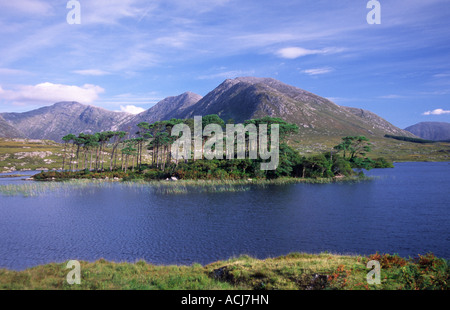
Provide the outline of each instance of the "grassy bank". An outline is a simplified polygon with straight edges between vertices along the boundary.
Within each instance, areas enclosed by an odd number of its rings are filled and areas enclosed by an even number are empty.
[[[325,253],[315,255],[298,253],[294,253],[284,256],[262,260],[246,256],[239,257],[206,265],[194,264],[190,266],[159,266],[140,261],[133,263],[121,263],[109,262],[102,259],[95,262],[81,261],[81,284],[69,285],[66,280],[69,271],[66,267],[67,263],[54,263],[35,267],[18,272],[0,268],[0,289],[13,290],[37,289],[52,290],[102,290],[106,289],[123,290],[139,289],[146,290],[167,290],[171,289],[184,290],[232,290],[236,289],[251,290],[407,290],[422,290],[426,289],[441,290],[449,290],[449,268],[448,261],[429,254],[407,259],[394,255],[344,256]],[[365,266],[369,260],[378,260],[381,266],[381,284],[367,284],[367,273],[371,270]]]

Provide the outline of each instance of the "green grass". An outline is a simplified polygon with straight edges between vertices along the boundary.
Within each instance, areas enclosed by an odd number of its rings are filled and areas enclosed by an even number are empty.
[[[374,137],[368,136],[372,145],[371,151],[367,156],[373,159],[383,157],[389,161],[398,162],[433,161],[450,161],[450,143],[442,142],[438,142],[430,144],[422,144],[405,141],[401,141],[382,137]],[[338,136],[309,136],[305,137],[293,137],[290,142],[295,149],[299,151],[301,155],[307,156],[329,151],[336,145],[340,143],[342,137]]]
[[[69,285],[66,280],[67,275],[70,270],[66,268],[67,262],[43,265],[20,271],[0,269],[0,289],[9,290],[33,290],[37,289],[50,290],[170,290],[262,290],[412,290],[449,290],[449,265],[447,260],[438,258],[431,254],[407,259],[395,255],[383,254],[376,254],[369,256],[358,256],[338,255],[326,253],[317,254],[291,253],[289,255],[261,260],[245,255],[205,265],[195,264],[189,266],[175,265],[161,266],[150,264],[142,260],[134,263],[116,262],[109,262],[102,259],[95,262],[81,261],[81,284]],[[366,268],[367,261],[377,259],[381,265],[381,284],[367,284],[367,274],[370,269]]]
[[[27,170],[35,170],[40,168],[53,169],[59,169],[62,164],[62,155],[63,145],[52,141],[46,140],[13,139],[8,139],[0,138],[0,172]],[[43,152],[46,152],[44,156],[27,156],[25,155],[30,155],[35,152],[40,152],[44,155]]]

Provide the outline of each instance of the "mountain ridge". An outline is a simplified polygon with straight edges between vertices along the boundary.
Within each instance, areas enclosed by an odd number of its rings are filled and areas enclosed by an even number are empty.
[[[0,123],[11,133],[15,129],[15,134],[22,134],[28,138],[60,141],[63,136],[69,133],[77,134],[81,132],[88,133],[111,130],[123,130],[134,134],[137,130],[136,125],[141,122],[152,122],[174,118],[185,119],[199,115],[217,114],[226,122],[240,123],[248,119],[259,118],[266,116],[279,117],[289,122],[297,124],[300,129],[300,135],[323,135],[327,136],[346,135],[364,135],[383,136],[387,134],[417,137],[412,133],[398,128],[374,113],[362,109],[340,106],[329,100],[307,91],[271,78],[251,77],[240,77],[233,79],[227,79],[203,97],[191,92],[165,98],[149,109],[136,115],[120,112],[113,112],[105,109],[73,102],[58,102],[53,105],[22,113],[0,113]]]
[[[61,141],[62,137],[69,133],[90,133],[107,130],[114,130],[118,129],[120,124],[130,118],[131,114],[123,112],[115,112],[89,105],[85,105],[77,102],[69,101],[71,102],[59,102],[52,105],[21,113],[1,113],[0,115],[8,124],[24,134],[26,138],[35,139],[47,139],[57,141]]]
[[[339,135],[361,134],[382,136],[386,133],[409,136],[413,135],[391,124],[374,113],[367,111],[362,116],[355,114],[356,108],[344,108],[327,99],[302,89],[284,83],[271,78],[242,77],[226,80],[200,100],[197,104],[190,107],[186,111],[180,118],[190,118],[196,115],[217,114],[225,121],[231,119],[238,123],[253,118],[258,118],[266,116],[279,117],[296,124],[307,134],[330,135],[341,134]],[[369,114],[370,118],[364,117]]]
[[[199,95],[188,91],[181,94],[177,96],[173,96],[167,97],[156,104],[152,107],[134,116],[127,122],[121,125],[120,129],[124,131],[135,132],[139,129],[135,126],[141,122],[145,122],[152,123],[161,120],[168,120],[172,118],[176,118],[176,111],[179,113],[183,111],[199,101],[203,97]]]
[[[421,122],[407,127],[405,130],[412,133],[421,138],[427,140],[437,141],[450,140],[450,123],[444,122]]]

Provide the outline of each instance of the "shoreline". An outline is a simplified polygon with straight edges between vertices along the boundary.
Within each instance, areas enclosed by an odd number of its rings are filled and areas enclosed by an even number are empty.
[[[277,186],[293,184],[330,184],[355,183],[367,181],[374,179],[373,177],[359,177],[331,179],[310,179],[282,178],[270,180],[211,180],[179,180],[175,181],[167,180],[150,180],[136,179],[132,180],[112,179],[86,179],[48,180],[32,180],[24,179],[26,183],[14,184],[0,185],[0,196],[22,196],[26,197],[37,196],[44,196],[50,193],[60,191],[65,194],[65,188],[72,189],[78,189],[88,187],[97,187],[102,188],[115,185],[116,184],[131,188],[142,189],[150,189],[156,194],[170,195],[175,194],[227,193],[249,191],[256,187],[264,188],[270,186]]]
[[[72,182],[83,181],[87,182],[91,181],[96,182],[96,181],[103,182],[124,182],[140,184],[146,184],[153,185],[157,184],[172,185],[193,185],[191,186],[200,185],[277,185],[303,183],[310,184],[326,184],[333,183],[354,182],[372,180],[374,177],[355,175],[353,176],[339,176],[328,178],[305,178],[283,177],[271,179],[260,179],[256,178],[238,179],[167,179],[144,179],[138,178],[134,179],[101,177],[97,178],[73,178],[61,179],[53,178],[39,179],[29,178],[23,180],[31,180],[37,182]]]
[[[61,169],[53,168],[49,168],[47,169],[22,169],[16,170],[18,169],[12,170],[4,170],[0,171],[0,174],[16,173],[35,172],[37,174],[41,172],[61,172]],[[440,160],[433,160],[424,159],[420,160],[393,160],[392,163],[443,163],[450,163],[450,159]],[[377,169],[384,169],[382,168],[374,168]]]

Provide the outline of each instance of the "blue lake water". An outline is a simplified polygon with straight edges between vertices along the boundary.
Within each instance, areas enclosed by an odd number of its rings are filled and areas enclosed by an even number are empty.
[[[359,183],[323,184],[294,184],[261,188],[257,187],[241,192],[169,194],[157,193],[146,186],[132,187],[116,183],[110,186],[77,188],[62,192],[57,190],[36,197],[0,196],[0,267],[18,270],[44,263],[66,261],[72,259],[93,261],[103,257],[108,260],[134,262],[140,259],[156,264],[191,264],[195,262],[203,264],[244,254],[260,258],[278,256],[293,252],[353,254],[396,253],[406,257],[431,252],[440,257],[450,259],[450,163],[396,163],[394,169],[376,169],[365,173],[376,178]],[[22,183],[21,178],[0,179],[0,185]]]

